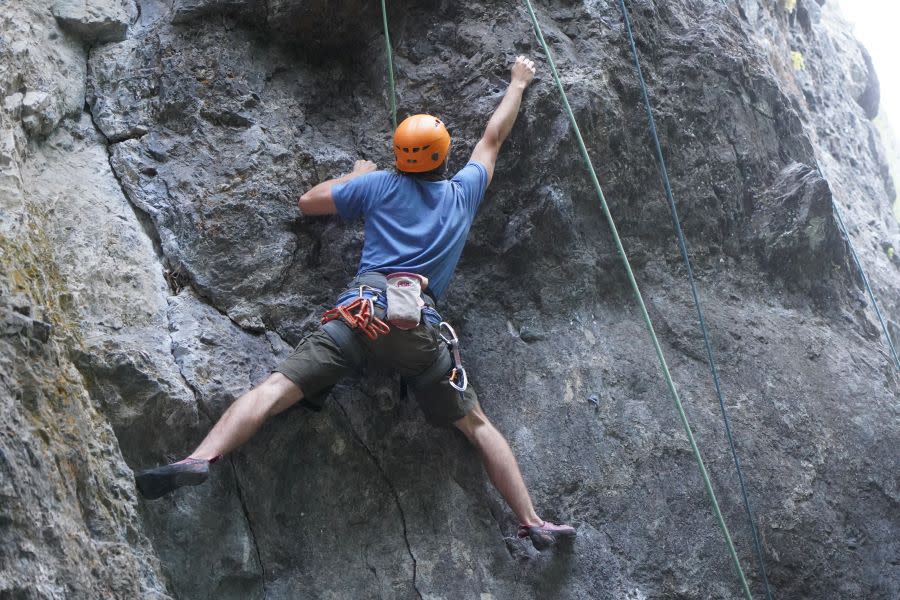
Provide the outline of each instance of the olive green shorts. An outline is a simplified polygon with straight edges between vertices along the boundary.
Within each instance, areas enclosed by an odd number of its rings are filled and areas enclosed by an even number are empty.
[[[328,334],[319,328],[303,338],[290,356],[275,369],[300,387],[307,403],[316,408],[321,408],[327,398],[329,389],[343,377],[354,374],[354,369]],[[414,329],[405,331],[392,326],[390,332],[373,341],[356,332],[363,346],[367,366],[390,372],[397,372],[404,377],[411,377],[424,371],[435,361],[443,343],[437,332],[437,328],[424,322]],[[415,390],[414,395],[430,424],[437,426],[447,426],[460,419],[476,406],[477,395],[470,382],[465,392],[460,392],[453,388],[447,379],[443,378],[437,382]]]

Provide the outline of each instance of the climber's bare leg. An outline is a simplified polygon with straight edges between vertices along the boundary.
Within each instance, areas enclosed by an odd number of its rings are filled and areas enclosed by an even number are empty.
[[[207,480],[211,461],[231,451],[250,439],[268,417],[280,412],[302,399],[301,389],[281,373],[273,373],[262,383],[239,398],[228,408],[196,450],[186,459],[135,473],[136,486],[143,497],[149,500],[160,498],[181,487],[198,485]]]
[[[576,536],[575,528],[569,525],[558,525],[542,519],[536,513],[517,462],[504,437],[491,423],[477,403],[474,408],[460,420],[453,423],[478,450],[493,485],[519,519],[519,527],[518,536],[530,538],[536,549],[543,550],[562,540],[570,540]]]
[[[212,429],[189,457],[209,460],[224,455],[238,447],[250,439],[268,418],[283,411],[300,400],[303,396],[300,388],[284,375],[276,372],[272,374],[259,385],[241,396],[226,410]]]
[[[518,518],[520,525],[540,525],[542,521],[535,511],[531,499],[515,458],[505,438],[492,424],[483,412],[478,403],[472,410],[454,424],[478,450],[490,480]]]

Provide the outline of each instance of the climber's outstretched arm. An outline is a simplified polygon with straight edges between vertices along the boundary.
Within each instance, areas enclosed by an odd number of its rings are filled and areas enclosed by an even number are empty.
[[[534,62],[522,56],[518,56],[511,70],[511,80],[506,92],[500,104],[491,117],[480,140],[475,147],[470,160],[476,161],[483,165],[487,171],[489,184],[492,177],[498,153],[502,145],[512,128],[520,108],[523,92],[532,81],[535,74]]]
[[[344,183],[362,175],[375,171],[377,167],[375,163],[367,160],[357,160],[351,173],[319,183],[301,196],[298,203],[300,211],[306,216],[331,215],[338,213],[331,192],[333,186]]]

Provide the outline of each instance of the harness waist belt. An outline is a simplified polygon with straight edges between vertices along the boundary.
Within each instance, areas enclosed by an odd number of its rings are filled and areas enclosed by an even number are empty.
[[[378,272],[365,272],[354,278],[350,284],[350,288],[357,288],[361,285],[379,289],[381,292],[385,292],[387,288],[387,282],[386,275]],[[432,307],[436,307],[436,300],[424,289],[421,293],[422,298],[427,306]]]

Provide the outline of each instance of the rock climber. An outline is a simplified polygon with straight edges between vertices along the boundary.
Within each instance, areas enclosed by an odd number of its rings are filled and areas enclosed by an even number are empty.
[[[517,117],[524,92],[535,75],[534,62],[520,55],[515,61],[506,93],[489,121],[467,164],[448,181],[444,176],[452,138],[439,118],[418,114],[403,121],[394,132],[395,172],[377,171],[374,162],[358,160],[350,174],[319,183],[299,198],[299,210],[306,216],[337,214],[346,219],[364,218],[364,245],[357,277],[339,299],[337,308],[326,313],[322,327],[304,337],[291,355],[258,386],[241,396],[228,408],[198,447],[184,460],[138,473],[137,487],[146,499],[158,498],[182,486],[202,483],[207,477],[210,464],[250,439],[266,419],[301,401],[320,409],[333,383],[365,365],[400,372],[430,423],[439,426],[454,425],[477,449],[491,481],[519,520],[518,537],[529,538],[539,551],[576,534],[574,527],[547,522],[536,513],[516,460],[505,438],[491,423],[480,406],[474,388],[468,384],[454,344],[445,344],[455,338],[452,328],[441,322],[433,303],[444,295],[460,256],[477,209],[492,178],[498,153]]]

